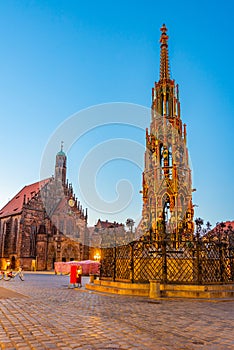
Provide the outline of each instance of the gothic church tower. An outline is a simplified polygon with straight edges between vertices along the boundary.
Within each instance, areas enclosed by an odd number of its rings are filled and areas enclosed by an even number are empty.
[[[188,151],[186,143],[186,124],[182,125],[180,113],[179,90],[174,80],[171,79],[170,74],[168,47],[168,38],[166,25],[161,26],[161,34],[160,41],[161,45],[160,62],[160,77],[158,82],[156,82],[152,90],[152,115],[150,127],[150,131],[146,130],[146,139],[145,168],[143,174],[143,188],[142,192],[143,196],[142,227],[145,236],[149,236],[154,239],[160,239],[160,234],[166,234],[170,239],[174,246],[178,246],[178,242],[184,237],[190,239],[193,234],[194,229],[193,218],[194,213],[192,201],[192,194],[191,171],[189,166]]]
[[[66,155],[63,150],[63,141],[61,144],[61,150],[57,153],[56,157],[55,172],[55,180],[59,181],[61,182],[63,186],[65,186],[66,180],[66,164],[67,158],[66,160]]]

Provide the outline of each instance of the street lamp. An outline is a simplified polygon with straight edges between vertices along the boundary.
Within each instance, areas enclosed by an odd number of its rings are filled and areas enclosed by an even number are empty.
[[[8,270],[10,266],[11,263],[9,258],[8,260],[7,258],[6,263],[6,270]]]
[[[101,257],[99,253],[96,253],[94,256],[94,260],[98,262],[99,262]]]

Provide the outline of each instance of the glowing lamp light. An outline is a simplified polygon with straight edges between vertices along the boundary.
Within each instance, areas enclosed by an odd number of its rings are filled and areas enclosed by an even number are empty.
[[[97,261],[101,260],[100,259],[100,254],[98,253],[97,252],[94,256],[94,260]]]

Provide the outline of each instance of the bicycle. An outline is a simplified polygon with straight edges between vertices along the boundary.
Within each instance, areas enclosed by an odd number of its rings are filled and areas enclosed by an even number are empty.
[[[22,269],[23,268],[19,268],[19,270],[15,272],[11,271],[1,271],[0,274],[0,279],[4,279],[5,281],[9,281],[13,279],[18,275],[21,281],[24,281],[24,275]]]

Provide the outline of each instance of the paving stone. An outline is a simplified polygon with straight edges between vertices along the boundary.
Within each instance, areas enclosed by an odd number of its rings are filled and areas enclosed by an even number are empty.
[[[167,349],[184,350],[226,350],[233,349],[234,343],[233,325],[234,321],[234,301],[224,302],[213,302],[197,300],[167,299],[160,299],[160,303],[152,304],[147,298],[100,294],[86,291],[84,287],[80,290],[68,289],[69,276],[58,276],[46,274],[27,273],[23,284],[20,280],[13,284],[2,281],[1,286],[10,290],[15,297],[10,299],[0,299],[0,349],[23,350],[31,349],[38,350],[61,349],[68,350],[72,349],[91,350],[159,350]]]

